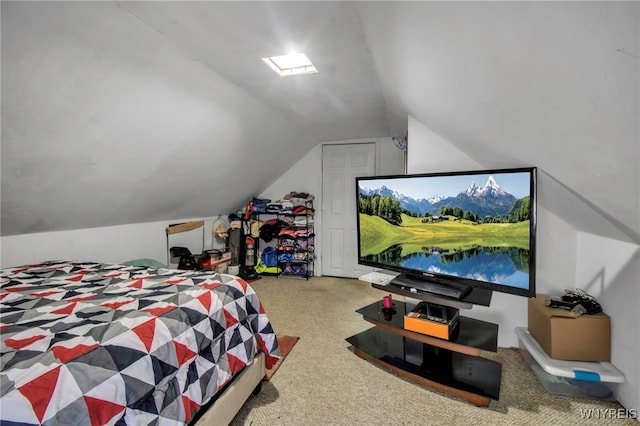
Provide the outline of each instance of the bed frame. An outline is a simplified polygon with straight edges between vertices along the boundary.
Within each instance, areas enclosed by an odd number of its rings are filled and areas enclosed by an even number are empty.
[[[266,357],[264,353],[258,352],[252,363],[245,368],[223,391],[209,408],[203,407],[204,413],[198,416],[191,424],[193,426],[210,426],[227,425],[231,422],[245,402],[250,397],[252,393],[257,393],[265,376],[266,371],[265,362]]]

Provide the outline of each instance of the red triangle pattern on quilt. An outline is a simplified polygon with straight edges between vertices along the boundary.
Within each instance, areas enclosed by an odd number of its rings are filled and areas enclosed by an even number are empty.
[[[109,272],[111,273],[102,274],[101,276],[105,278],[114,278],[119,277],[124,274],[121,272]]]
[[[192,351],[185,345],[173,340],[174,345],[179,365],[183,365],[187,363],[187,361],[196,356],[196,353]]]
[[[78,302],[73,302],[63,308],[58,309],[54,311],[51,311],[51,313],[56,314],[64,314],[68,315],[72,313],[77,303]]]
[[[138,278],[143,279],[152,279],[157,277],[155,275],[146,273],[147,274],[137,275]]]
[[[174,305],[167,305],[165,306],[152,308],[142,309],[143,312],[145,312],[149,313],[154,316],[160,316],[176,308],[176,306]]]
[[[229,328],[234,325],[238,323],[238,319],[232,314],[230,313],[225,309],[223,309],[224,314],[226,322],[226,327]]]
[[[31,344],[46,337],[45,335],[37,335],[22,339],[18,339],[10,338],[5,341],[5,345],[18,350],[30,345]]]
[[[183,395],[182,398],[183,405],[185,412],[185,418],[187,419],[191,419],[191,418],[196,411],[200,408],[200,405]]]
[[[80,344],[70,348],[60,345],[51,347],[51,350],[56,358],[65,363],[78,357],[98,347],[98,344],[88,345],[84,345]]]
[[[81,281],[84,277],[83,273],[82,275],[79,275],[70,277],[66,277],[65,280],[76,282],[77,282]]]
[[[212,290],[216,288],[221,286],[222,285],[218,282],[210,283],[212,282],[209,282],[201,284],[201,286],[209,290]]]
[[[241,279],[239,279],[238,282],[241,286],[243,288],[243,292],[246,293],[247,291],[247,287],[248,285],[246,281]]]
[[[133,300],[129,300],[117,302],[102,303],[100,306],[102,306],[107,307],[114,310],[118,310],[121,306],[134,302],[135,300],[131,299]]]
[[[211,294],[210,292],[206,292],[201,295],[197,297],[197,298],[208,313],[210,311],[211,301]]]
[[[4,291],[11,292],[15,292],[27,290],[29,289],[29,286],[18,286],[16,287],[7,287],[3,288]]]
[[[143,280],[141,279],[136,279],[129,285],[126,287],[142,289],[143,287]]]
[[[56,385],[60,372],[61,365],[42,375],[18,388],[21,394],[25,396],[29,401],[39,421],[42,422],[45,413],[51,399],[53,393],[56,388]]]
[[[234,375],[245,367],[246,363],[229,353],[227,353],[227,356],[231,373]]]
[[[70,302],[77,302],[82,301],[89,300],[95,297],[96,295],[96,293],[88,293],[90,294],[80,295],[70,299],[66,299]]]
[[[60,290],[53,290],[51,291],[46,291],[30,293],[29,295],[31,296],[38,297],[46,297],[54,294],[61,293],[63,292]],[[0,298],[1,298],[7,295],[6,293],[4,294]]]
[[[155,319],[152,319],[138,326],[133,328],[132,330],[139,338],[145,346],[148,352],[150,352],[155,333],[155,325],[156,327]]]
[[[121,405],[108,401],[90,397],[91,396],[84,396],[84,400],[87,406],[92,426],[98,426],[107,424],[113,417],[124,411],[125,407]]]
[[[258,335],[257,337],[259,345],[259,349],[264,352],[266,357],[265,362],[265,367],[270,370],[277,362],[280,358],[279,356],[275,356],[271,355],[271,350],[267,346],[262,336]]]

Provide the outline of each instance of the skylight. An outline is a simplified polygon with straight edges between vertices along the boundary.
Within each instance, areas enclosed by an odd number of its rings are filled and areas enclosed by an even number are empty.
[[[304,53],[290,53],[286,55],[267,57],[269,58],[262,58],[262,60],[281,76],[288,76],[293,75],[317,73],[318,71]]]

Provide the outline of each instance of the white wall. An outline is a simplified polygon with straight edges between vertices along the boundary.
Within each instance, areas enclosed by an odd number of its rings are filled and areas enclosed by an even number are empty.
[[[466,170],[481,169],[482,165],[463,152],[456,148],[440,136],[409,115],[408,122],[409,138],[408,173],[447,172],[458,170]]]
[[[625,374],[626,380],[619,388],[617,398],[626,408],[640,408],[640,310],[638,305],[640,301],[640,246],[587,233],[579,232],[577,240],[577,262],[576,287],[582,289],[597,298],[603,309],[611,318],[612,363]]]
[[[640,307],[640,287],[638,281],[640,274],[640,245],[603,237],[578,230],[568,221],[564,206],[569,199],[572,203],[582,203],[578,207],[591,222],[596,216],[602,221],[608,220],[561,186],[540,168],[538,172],[537,204],[536,290],[538,294],[562,295],[567,288],[580,288],[597,298],[611,319],[612,345],[612,363],[625,374],[626,381],[619,389],[617,399],[628,409],[640,407]],[[409,117],[409,173],[415,173],[500,167],[506,167],[505,163],[495,164],[479,164],[418,121]],[[527,326],[527,298],[494,292],[490,307],[474,307],[464,315],[499,324],[498,346],[503,347],[518,346],[514,327]],[[513,163],[512,168],[529,165]]]
[[[0,237],[0,267],[8,267],[50,260],[75,260],[114,263],[137,259],[151,259],[167,264],[167,242],[165,228],[170,224],[202,219],[202,218],[173,221],[165,221],[56,232],[39,233]],[[169,246],[187,246],[194,254],[202,251],[202,228],[184,233],[170,235]],[[205,249],[222,247],[220,240],[213,238],[211,231],[214,222],[218,217],[205,218],[204,237]]]
[[[386,175],[403,174],[405,169],[404,158],[404,152],[401,151],[396,147],[391,138],[381,138],[377,140],[376,149],[376,175]]]
[[[315,197],[314,208],[318,209],[318,198],[321,194],[321,145],[317,145],[300,160],[283,173],[280,177],[259,195],[259,198],[267,198],[274,201],[279,200],[292,191],[309,193]]]

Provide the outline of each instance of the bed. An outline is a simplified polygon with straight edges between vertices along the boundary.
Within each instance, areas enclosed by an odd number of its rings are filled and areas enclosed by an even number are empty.
[[[0,273],[0,418],[2,424],[126,425],[169,424],[188,424],[206,418],[211,425],[228,423],[254,388],[260,384],[266,368],[270,368],[280,357],[276,336],[256,293],[244,280],[232,275],[90,262],[51,261],[39,264],[3,269]]]

